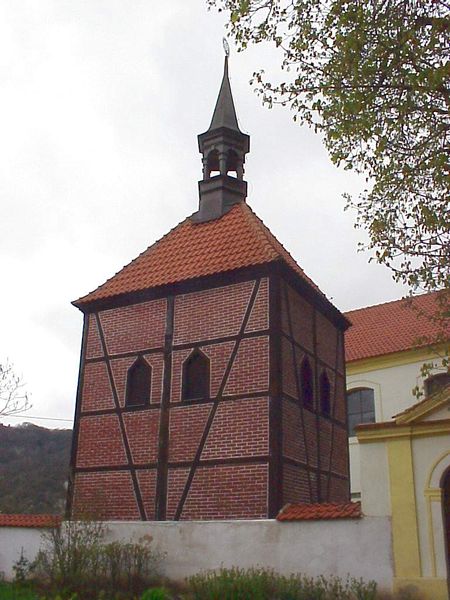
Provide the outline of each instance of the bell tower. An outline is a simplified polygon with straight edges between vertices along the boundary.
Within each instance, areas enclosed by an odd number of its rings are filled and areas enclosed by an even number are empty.
[[[223,78],[210,126],[208,130],[198,136],[199,151],[202,155],[203,171],[203,178],[199,183],[199,211],[191,218],[198,223],[219,218],[227,212],[234,204],[245,201],[247,193],[247,182],[243,181],[245,156],[249,152],[250,140],[248,135],[241,132],[238,123],[232,95],[228,73],[228,54],[225,58]]]
[[[199,209],[103,284],[74,303],[84,314],[84,329],[75,418],[67,511],[74,519],[87,513],[108,520],[274,519],[285,503],[343,502],[349,499],[348,447],[345,396],[344,333],[349,324],[246,203],[247,185],[243,179],[245,157],[249,150],[249,136],[240,131],[231,92],[226,55],[222,82],[209,129],[197,137],[203,160],[203,177],[199,184]]]

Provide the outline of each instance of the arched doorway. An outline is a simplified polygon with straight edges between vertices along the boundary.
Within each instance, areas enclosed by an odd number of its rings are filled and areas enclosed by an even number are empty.
[[[450,466],[444,473],[441,480],[442,498],[443,524],[445,542],[445,546],[447,570],[447,579],[449,590],[449,597],[450,595]]]

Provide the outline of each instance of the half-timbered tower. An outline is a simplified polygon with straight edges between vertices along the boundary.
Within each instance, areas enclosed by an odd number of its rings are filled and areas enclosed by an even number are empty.
[[[233,102],[225,58],[225,71],[211,125],[198,139],[203,161],[203,178],[199,183],[200,208],[100,287],[74,303],[85,315],[72,456],[68,510],[73,516],[88,511],[109,519],[173,520],[274,517],[286,502],[344,501],[349,498],[347,431],[344,392],[344,353],[343,334],[348,322],[309,278],[246,203],[247,185],[243,178],[245,156],[249,149],[249,137],[240,131]]]

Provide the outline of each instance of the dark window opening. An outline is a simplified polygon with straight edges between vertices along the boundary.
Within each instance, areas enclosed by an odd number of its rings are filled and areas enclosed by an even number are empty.
[[[330,384],[329,379],[327,374],[324,370],[321,374],[319,383],[320,395],[320,405],[322,414],[327,415],[325,416],[330,416],[331,412],[330,395]]]
[[[207,177],[213,176],[211,175],[220,173],[219,156],[219,154],[217,150],[213,150],[208,154],[207,163]]]
[[[146,405],[150,403],[151,380],[151,368],[145,360],[140,356],[135,362],[128,371],[127,379],[126,400],[126,406],[132,406]]]
[[[314,403],[314,396],[313,375],[309,360],[306,357],[302,362],[300,371],[301,391],[301,397],[303,405],[309,409],[313,409]]]
[[[183,375],[182,394],[183,400],[196,400],[209,398],[210,384],[210,369],[209,360],[200,350],[195,350],[185,362],[183,366]]]
[[[447,572],[450,573],[450,468],[447,468],[441,479],[440,485],[442,492],[442,502],[443,524],[445,543],[445,551],[447,567]]]
[[[371,423],[375,422],[374,390],[369,388],[359,388],[361,389],[352,390],[347,393],[347,404],[348,428],[349,436],[355,436],[355,426],[364,423]]]
[[[427,378],[424,383],[425,391],[426,396],[430,396],[450,385],[450,373],[438,373]]]
[[[227,174],[232,176],[237,177],[238,169],[238,158],[237,154],[233,150],[229,150],[227,156],[227,161],[226,168]]]

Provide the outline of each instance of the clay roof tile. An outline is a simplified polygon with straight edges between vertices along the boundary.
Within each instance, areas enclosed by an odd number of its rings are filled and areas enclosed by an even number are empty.
[[[195,278],[278,261],[284,261],[306,282],[324,297],[320,290],[304,272],[292,257],[245,202],[233,206],[231,210],[220,218],[208,222],[196,223],[187,218],[94,291],[79,299],[74,304],[78,306],[94,301],[165,285],[173,284]]]
[[[61,522],[61,517],[56,515],[46,514],[0,514],[0,527],[13,527],[36,528],[45,528],[58,527]]]
[[[353,324],[345,333],[346,361],[350,362],[427,346],[432,341],[438,340],[438,336],[450,337],[449,319],[446,323],[429,318],[437,312],[439,305],[439,292],[416,296],[412,300],[402,299],[346,312],[344,316]]]
[[[289,504],[284,507],[277,516],[278,521],[322,520],[335,519],[353,519],[362,517],[360,502],[349,502],[345,503],[325,503],[303,504]]]

